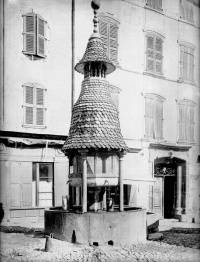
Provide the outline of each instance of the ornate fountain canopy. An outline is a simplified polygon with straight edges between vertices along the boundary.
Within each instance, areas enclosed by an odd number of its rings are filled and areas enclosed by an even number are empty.
[[[82,59],[75,67],[77,71],[84,74],[84,78],[80,95],[77,101],[73,107],[72,114],[71,124],[68,137],[62,149],[65,154],[69,154],[84,149],[91,150],[121,152],[128,150],[121,133],[119,120],[118,111],[111,98],[110,91],[110,86],[108,82],[105,78],[107,74],[114,71],[115,67],[106,55],[103,43],[97,29],[98,20],[97,17],[97,10],[99,6],[98,1],[92,1],[92,6],[94,10],[94,31],[90,38],[84,55]]]
[[[93,18],[94,28],[93,33],[90,37],[87,46],[85,53],[83,57],[77,64],[75,67],[75,70],[80,73],[84,74],[85,69],[90,72],[90,68],[96,63],[96,66],[100,69],[97,71],[101,71],[101,68],[106,68],[106,72],[104,73],[108,74],[112,73],[115,69],[115,68],[114,64],[110,61],[105,52],[104,46],[101,38],[98,31],[98,25],[97,10],[98,10],[100,6],[100,2],[96,0],[95,2],[95,0],[91,2],[91,5],[94,10],[94,20]],[[87,74],[84,76],[87,77]]]

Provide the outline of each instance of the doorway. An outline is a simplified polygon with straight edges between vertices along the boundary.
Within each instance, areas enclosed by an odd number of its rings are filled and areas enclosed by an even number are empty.
[[[175,217],[176,211],[177,206],[184,210],[185,206],[185,202],[186,174],[186,161],[176,158],[166,157],[164,158],[159,158],[155,160],[154,165],[154,211],[158,214],[160,218],[165,218],[167,219]],[[180,184],[179,188],[177,185],[177,177]],[[179,191],[177,195],[177,190]]]

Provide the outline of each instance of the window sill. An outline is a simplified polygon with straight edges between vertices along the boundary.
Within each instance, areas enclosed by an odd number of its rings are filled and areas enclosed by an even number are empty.
[[[154,138],[145,136],[145,137],[141,139],[143,142],[158,142],[156,143],[164,142],[164,138],[161,138],[157,139],[159,138]]]
[[[145,9],[149,9],[149,10],[153,11],[162,15],[165,15],[163,13],[163,9],[159,10],[160,9],[155,9],[152,7],[146,4],[144,7]]]
[[[178,79],[177,81],[178,83],[182,83],[189,84],[193,86],[195,86],[197,85],[193,82],[186,80],[182,79]]]
[[[35,207],[29,206],[31,207],[26,206],[28,207],[20,207],[12,208],[8,209],[11,211],[20,210],[38,210],[43,209],[41,210],[46,209],[52,208],[52,206],[48,207],[41,207],[37,206]]]
[[[29,125],[23,124],[22,127],[27,128],[40,129],[45,129],[48,127],[46,126],[39,126]]]
[[[190,145],[196,145],[196,142],[194,141],[183,141],[179,140],[178,139],[177,144]]]
[[[162,75],[159,75],[155,73],[147,72],[143,72],[143,75],[146,75],[151,76],[156,78],[165,79],[167,78]]]

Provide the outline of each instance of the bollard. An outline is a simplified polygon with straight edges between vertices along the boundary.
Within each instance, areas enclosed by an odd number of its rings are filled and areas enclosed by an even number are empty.
[[[47,236],[46,239],[45,248],[45,252],[47,252],[51,251],[53,244],[53,235],[51,232],[50,236]]]

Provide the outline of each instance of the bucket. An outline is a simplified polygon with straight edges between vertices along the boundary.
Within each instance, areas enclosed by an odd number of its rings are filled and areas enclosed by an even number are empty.
[[[45,252],[47,252],[51,251],[53,244],[53,235],[51,232],[50,236],[47,236],[46,239],[45,248]]]

